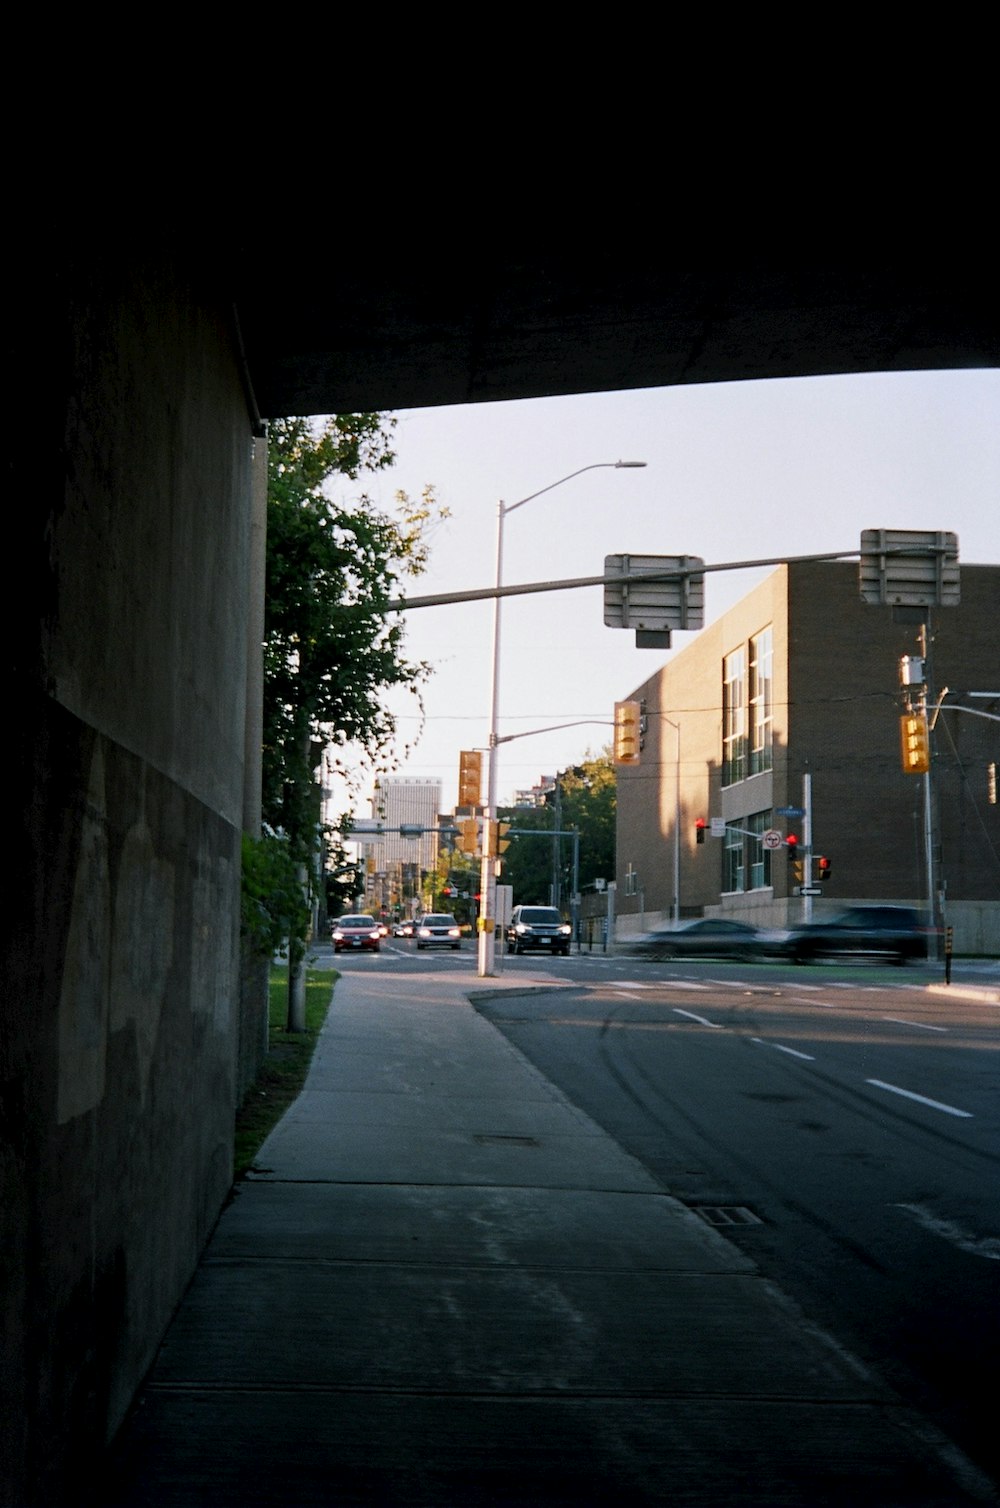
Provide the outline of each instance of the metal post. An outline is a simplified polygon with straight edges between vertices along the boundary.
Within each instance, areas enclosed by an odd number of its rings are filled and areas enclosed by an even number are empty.
[[[673,901],[672,912],[675,925],[679,924],[680,918],[680,857],[681,835],[681,753],[680,726],[668,718],[662,718],[675,731],[676,739],[675,802],[673,860]]]
[[[645,468],[645,461],[621,461],[593,464],[582,467],[510,505],[498,502],[497,519],[496,577],[494,603],[491,712],[488,763],[488,797],[485,815],[486,821],[496,820],[498,776],[497,765],[497,746],[499,739],[500,608],[502,591],[504,518],[510,513],[586,471],[605,468],[618,469]],[[478,975],[485,978],[493,973],[495,953],[496,862],[484,852],[481,869],[481,908],[478,955]]]
[[[577,946],[577,951],[580,951],[580,905],[579,882],[579,863],[580,835],[578,829],[573,829],[573,862],[571,910],[572,920],[572,934]]]
[[[500,669],[501,598],[498,593],[494,601],[491,706],[488,760],[487,806],[484,816],[487,824],[496,818],[498,780],[497,749],[499,717]],[[484,841],[480,877],[481,897],[478,940],[478,977],[488,977],[493,974],[495,961],[495,916],[496,862],[488,856],[488,844]],[[501,499],[497,508],[496,584],[498,589],[502,583],[505,505]]]
[[[812,882],[812,807],[811,774],[807,772],[803,776],[803,806],[804,810],[803,827],[803,875],[802,914],[803,922],[808,923],[812,920],[813,910],[813,898],[811,894]]]
[[[923,825],[928,913],[935,932],[937,959],[942,960],[944,950],[943,925],[943,909],[940,902],[935,861],[932,777],[933,755],[923,778]],[[927,720],[929,704],[933,704],[932,667],[930,660],[930,645],[932,641],[929,619],[921,623],[919,634],[919,647],[924,666],[924,677],[919,700],[919,709],[923,717]]]

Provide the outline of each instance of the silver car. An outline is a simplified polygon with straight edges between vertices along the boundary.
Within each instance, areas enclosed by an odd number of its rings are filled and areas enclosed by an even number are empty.
[[[449,947],[458,951],[461,941],[461,932],[455,917],[449,914],[427,914],[416,923],[414,933],[418,950],[430,947]]]

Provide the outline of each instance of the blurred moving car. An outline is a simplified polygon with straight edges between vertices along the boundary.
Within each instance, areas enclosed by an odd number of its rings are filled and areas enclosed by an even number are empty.
[[[798,925],[790,930],[785,943],[785,952],[794,962],[804,964],[820,958],[841,955],[887,956],[900,966],[912,959],[927,958],[930,927],[912,907],[888,906],[853,906],[830,920]]]
[[[515,955],[534,948],[564,955],[569,955],[572,927],[563,921],[558,909],[551,907],[520,905],[513,910],[506,934],[508,944]]]
[[[748,924],[720,917],[709,917],[681,923],[675,926],[656,930],[639,940],[638,946],[642,952],[656,958],[690,957],[733,957],[744,959],[763,956],[769,952],[778,952],[785,934],[767,931]]]
[[[397,922],[393,925],[392,934],[394,937],[405,938],[412,938],[414,934],[414,923],[410,920],[402,920]]]
[[[340,917],[332,926],[332,937],[335,955],[345,950],[367,950],[379,953],[382,934],[379,925],[371,915],[354,914]]]
[[[460,949],[461,932],[456,919],[451,914],[425,914],[414,927],[418,950],[435,946],[446,946],[456,950]]]

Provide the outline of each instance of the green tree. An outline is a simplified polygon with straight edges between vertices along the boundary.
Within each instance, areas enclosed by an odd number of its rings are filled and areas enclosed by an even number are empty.
[[[616,779],[610,748],[596,755],[587,754],[581,763],[560,773],[543,806],[529,809],[511,808],[502,813],[503,820],[510,822],[512,839],[504,857],[503,881],[513,886],[515,903],[548,904],[557,875],[562,908],[567,910],[572,891],[573,841],[570,837],[513,836],[519,828],[563,832],[579,831],[579,880],[581,891],[591,886],[596,878],[613,879],[615,857]]]
[[[263,818],[270,828],[283,835],[300,873],[312,869],[320,812],[320,792],[315,773],[323,751],[359,745],[371,759],[388,763],[396,725],[384,692],[402,686],[417,695],[430,667],[405,657],[403,617],[387,612],[387,605],[427,563],[431,524],[445,515],[428,487],[418,502],[397,491],[393,513],[382,510],[363,494],[346,506],[331,494],[335,477],[355,481],[364,472],[379,472],[393,463],[392,434],[396,420],[380,414],[349,414],[321,420],[281,419],[269,424],[267,552],[264,652],[263,742]],[[334,751],[333,766],[349,774]]]

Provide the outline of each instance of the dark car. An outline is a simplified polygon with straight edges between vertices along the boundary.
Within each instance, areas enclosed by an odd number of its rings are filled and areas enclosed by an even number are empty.
[[[460,948],[461,930],[454,916],[449,914],[426,914],[416,923],[414,934],[418,950],[435,946],[449,947],[456,950]]]
[[[768,951],[768,939],[778,935],[763,932],[752,925],[719,917],[711,917],[681,923],[674,927],[656,930],[639,941],[640,951],[658,958],[689,957],[734,957],[742,959],[759,956]],[[775,939],[774,946],[776,952],[778,944]]]
[[[567,956],[570,948],[571,926],[564,921],[556,907],[521,905],[514,908],[506,934],[509,947],[516,955],[533,948]]]
[[[345,950],[368,950],[379,953],[382,933],[380,926],[372,916],[359,914],[341,916],[333,925],[332,934],[335,954]]]
[[[850,955],[888,957],[901,966],[911,959],[927,958],[929,928],[919,914],[912,908],[896,906],[859,906],[850,908],[830,920],[799,925],[791,929],[785,942],[785,951],[796,963],[807,963],[823,957]]]

